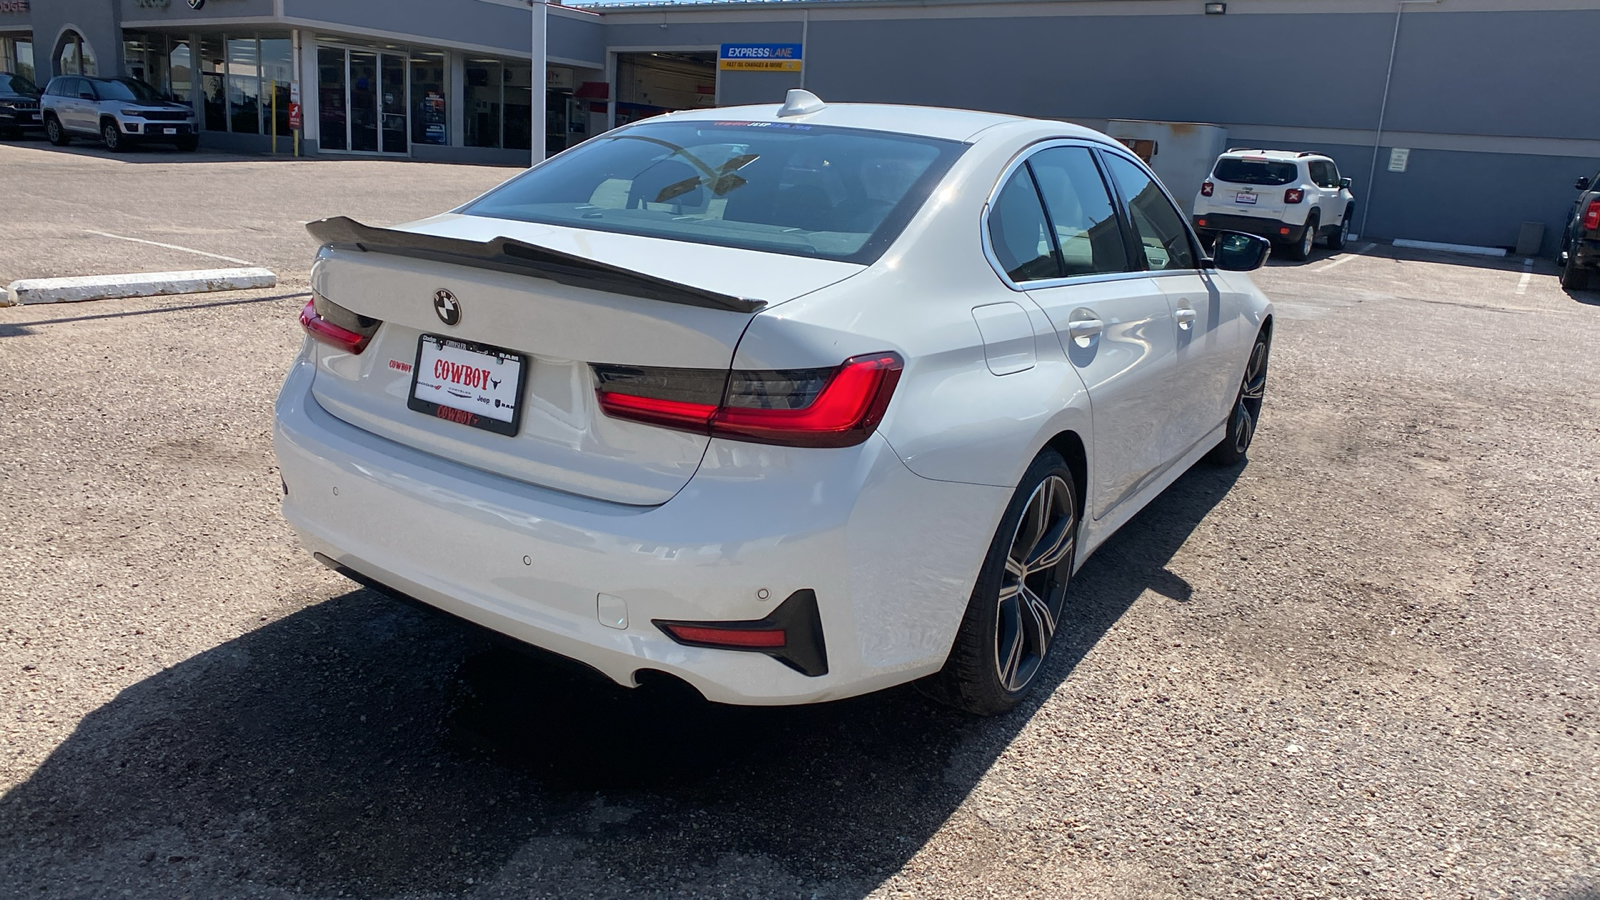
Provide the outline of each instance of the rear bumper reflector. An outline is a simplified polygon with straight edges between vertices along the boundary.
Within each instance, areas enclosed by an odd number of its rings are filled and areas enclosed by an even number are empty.
[[[688,621],[652,620],[654,624],[675,641],[683,645],[719,649],[761,652],[810,677],[825,676],[828,672],[825,644],[816,595],[812,589],[803,589],[795,592],[763,619],[738,621]]]

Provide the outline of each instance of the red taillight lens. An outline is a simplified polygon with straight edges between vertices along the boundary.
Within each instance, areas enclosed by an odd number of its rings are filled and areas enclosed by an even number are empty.
[[[1201,187],[1201,194],[1208,197],[1213,196],[1214,190],[1214,184],[1210,181],[1204,181]]]
[[[804,447],[843,447],[862,443],[882,421],[904,365],[896,353],[882,353],[850,358],[834,369],[823,369],[715,372],[695,369],[656,369],[595,365],[599,405],[606,414],[618,418],[745,441]]]
[[[735,648],[773,649],[786,647],[788,634],[782,629],[744,629],[662,623],[661,627],[678,640],[693,644],[719,646]]]
[[[1284,202],[1290,204],[1297,204],[1303,202],[1305,194],[1304,189],[1294,188],[1290,188],[1285,191]]]
[[[1594,230],[1600,227],[1600,200],[1590,202],[1586,210],[1584,218],[1584,228],[1587,230]]]
[[[1207,219],[1201,218],[1197,220],[1198,226],[1203,227],[1207,227]]]
[[[299,320],[306,333],[319,342],[353,354],[360,354],[368,344],[379,323],[369,320],[334,305],[324,298],[314,295],[313,300],[307,303],[300,313]],[[362,330],[354,330],[332,321],[329,315],[336,314],[343,318]],[[319,310],[319,302],[323,308]]]

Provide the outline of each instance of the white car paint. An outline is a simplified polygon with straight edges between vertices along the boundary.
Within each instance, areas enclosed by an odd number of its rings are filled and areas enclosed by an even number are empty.
[[[860,694],[934,673],[944,664],[988,546],[1022,473],[1041,448],[1070,433],[1085,445],[1090,487],[1076,564],[1221,439],[1250,345],[1272,308],[1245,275],[1211,269],[1063,279],[1043,286],[1014,284],[993,266],[984,217],[992,194],[1016,161],[1051,141],[1134,158],[1108,137],[1073,125],[970,112],[838,104],[798,118],[807,123],[959,139],[969,144],[893,244],[870,266],[450,213],[401,229],[480,241],[506,236],[715,291],[769,302],[754,314],[597,293],[522,275],[324,247],[312,278],[316,292],[384,323],[359,356],[308,340],[277,401],[275,440],[287,492],[283,512],[311,550],[355,572],[457,615],[585,663],[627,686],[645,669],[671,673],[716,701],[757,704],[811,702]],[[890,351],[904,358],[904,372],[877,432],[856,447],[804,448],[711,438],[608,417],[597,408],[588,363],[769,370],[832,366],[849,357]],[[441,331],[429,299],[442,287],[460,298],[463,316],[450,335],[528,353],[535,371],[521,434],[506,439],[407,410],[408,375],[395,366],[414,354],[418,333]],[[796,589],[815,590],[827,643],[828,674],[808,677],[762,654],[681,646],[652,624],[653,620],[744,621],[759,619]],[[796,121],[764,106],[674,114],[671,121]],[[1092,310],[1106,325],[1089,348],[1075,345],[1069,322]],[[1177,323],[1181,304],[1207,313],[1185,331]],[[618,629],[618,597],[628,624]]]

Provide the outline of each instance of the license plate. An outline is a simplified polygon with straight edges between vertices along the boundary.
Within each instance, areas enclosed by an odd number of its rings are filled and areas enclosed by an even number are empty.
[[[1257,203],[1257,195],[1250,192],[1240,192],[1236,194],[1236,203],[1243,204],[1253,205]]]
[[[518,433],[527,361],[523,356],[493,347],[425,334],[420,337],[408,405],[410,409],[453,422],[509,436]]]
[[[162,129],[162,133],[169,135],[176,134],[177,129],[173,127],[167,127]]]

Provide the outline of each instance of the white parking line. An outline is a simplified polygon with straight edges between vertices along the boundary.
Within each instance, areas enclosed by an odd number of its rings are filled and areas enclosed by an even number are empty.
[[[89,234],[126,241],[161,247],[226,261],[245,266],[254,266],[253,262],[181,246],[97,231],[88,231]]]
[[[1524,271],[1519,280],[1514,293],[1519,296],[1524,294],[1531,280],[1532,270],[1535,261],[1531,258],[1526,258],[1523,265]]]
[[[1341,256],[1328,262],[1322,266],[1311,271],[1318,272],[1323,272],[1342,264],[1358,256],[1363,255],[1368,252],[1377,245],[1369,242],[1363,245],[1354,251]]]

